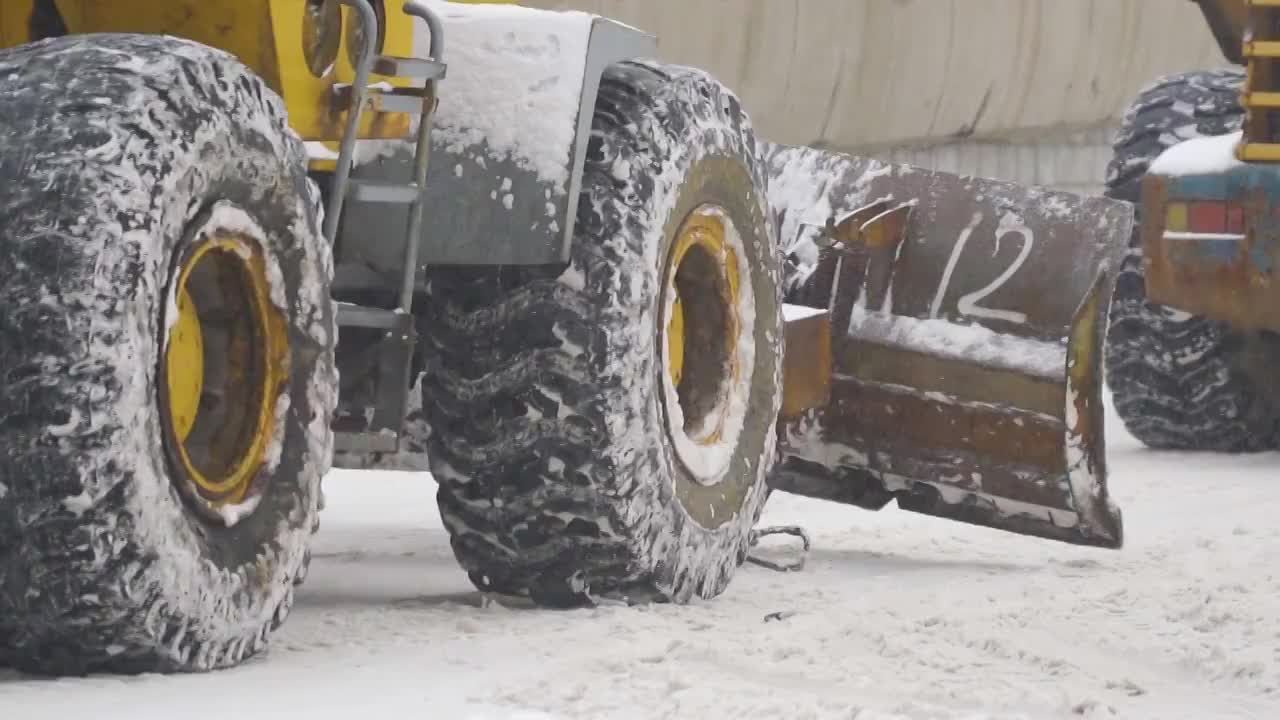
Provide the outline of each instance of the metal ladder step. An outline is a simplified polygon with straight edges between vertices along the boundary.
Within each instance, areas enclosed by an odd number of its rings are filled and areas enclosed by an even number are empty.
[[[365,101],[368,109],[376,112],[413,114],[422,115],[429,111],[427,94],[425,88],[415,87],[370,86],[366,91]],[[333,101],[335,106],[351,108],[353,104],[353,90],[349,84],[333,86]]]
[[[433,59],[427,58],[411,58],[391,56],[380,56],[375,61],[373,67],[373,73],[385,76],[420,79],[424,80],[443,79],[446,74],[446,65]]]
[[[411,314],[403,311],[364,306],[343,302],[337,302],[337,318],[339,326],[381,329],[392,331],[406,331],[412,327],[414,320]]]
[[[1249,0],[1246,4],[1249,30],[1244,43],[1243,52],[1247,67],[1246,82],[1240,99],[1245,111],[1243,142],[1237,150],[1237,157],[1254,162],[1276,162],[1276,145],[1280,140],[1280,3],[1275,0]]]
[[[418,87],[390,92],[377,91],[370,93],[370,100],[375,111],[387,113],[423,114],[427,111],[425,93]]]
[[[1249,108],[1257,108],[1280,109],[1280,92],[1246,92],[1243,96],[1243,104]]]
[[[1268,143],[1247,143],[1241,145],[1238,151],[1238,156],[1240,160],[1247,162],[1280,162],[1280,144]]]
[[[1252,41],[1246,42],[1244,49],[1244,55],[1249,58],[1280,58],[1280,41],[1269,40],[1265,41]]]
[[[399,183],[379,181],[359,180],[350,180],[350,199],[359,202],[363,202],[406,205],[414,203],[422,194],[416,183]]]
[[[365,90],[365,109],[380,113],[401,113],[415,115],[423,115],[428,113],[428,97],[424,88],[414,87],[371,86]],[[339,108],[354,109],[356,104],[355,95],[350,85],[334,85],[333,90],[333,104]]]

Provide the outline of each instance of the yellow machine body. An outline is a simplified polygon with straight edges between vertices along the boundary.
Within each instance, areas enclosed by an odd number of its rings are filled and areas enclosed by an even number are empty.
[[[186,38],[230,52],[260,75],[286,102],[292,126],[304,140],[331,141],[340,140],[347,110],[338,89],[352,81],[355,75],[348,48],[350,36],[347,30],[356,19],[350,8],[342,7],[342,27],[335,59],[321,76],[311,71],[304,50],[308,0],[168,0],[160,4],[152,0],[52,0],[69,33],[125,32],[166,34]],[[0,47],[10,47],[31,41],[30,20],[38,0],[3,0],[0,4]],[[413,56],[414,18],[404,15],[396,4],[383,2],[385,21],[381,55]],[[409,117],[405,114],[378,112],[371,109],[365,111],[358,137],[368,139],[396,139],[408,137]],[[404,86],[404,79],[374,76],[370,82]]]
[[[1132,210],[1119,202],[899,166],[816,149],[762,143],[756,161],[770,176],[769,210],[781,219],[778,237],[813,255],[810,277],[799,290],[809,299],[789,325],[780,449],[785,459],[775,488],[875,508],[896,496],[900,506],[921,513],[1079,544],[1114,547],[1123,542],[1119,514],[1108,499],[1101,429],[1100,328],[1132,222]],[[333,228],[339,263],[372,274],[367,287],[398,286],[411,295],[423,265],[548,265],[569,261],[592,124],[604,70],[619,61],[658,56],[656,38],[594,14],[485,13],[454,7],[438,14],[451,50],[449,76],[430,126],[469,140],[434,146],[416,211],[430,220],[430,231],[409,230],[409,207],[356,201],[325,215],[353,231],[350,243]],[[33,41],[32,18],[60,17],[58,32],[165,33],[231,52],[284,97],[294,128],[304,139],[328,144],[342,139],[348,102],[342,88],[354,80],[349,47],[354,16],[339,18],[337,0],[0,0],[0,38],[5,46]],[[416,141],[394,144],[351,176],[363,184],[401,187],[418,170]],[[394,0],[374,0],[383,27],[378,54],[406,58],[422,53],[415,22]],[[449,100],[492,80],[493,66],[525,71],[533,59],[550,70],[524,84],[523,91],[484,97],[485,106]],[[689,347],[693,315],[687,310],[667,322],[673,377],[690,373],[689,359],[707,347]],[[356,139],[408,139],[410,116],[368,110]],[[538,124],[503,125],[501,119],[541,112],[568,125],[572,133],[545,133]],[[364,434],[395,438],[403,414],[394,408],[381,413],[393,420]],[[721,248],[713,233],[701,233],[686,247]],[[497,148],[485,134],[526,134]],[[485,48],[485,63],[466,62],[466,48]],[[365,441],[335,448],[358,453],[376,445]],[[726,307],[734,308],[732,280],[725,278]],[[225,492],[216,480],[204,488],[205,496]],[[191,407],[178,402],[174,415],[185,418]],[[733,330],[705,335],[730,342]],[[179,397],[192,390],[175,382]]]

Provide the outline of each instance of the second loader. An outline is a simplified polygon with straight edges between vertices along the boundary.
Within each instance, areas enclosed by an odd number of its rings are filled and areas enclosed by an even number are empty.
[[[594,14],[432,0],[199,0],[6,0],[0,18],[0,320],[0,661],[37,673],[195,671],[232,666],[259,652],[289,613],[319,521],[321,480],[333,463],[356,466],[424,444],[455,556],[478,589],[556,607],[598,602],[688,601],[721,595],[746,556],[768,494],[776,489],[876,509],[885,505],[1054,540],[1113,548],[1122,545],[1121,515],[1107,494],[1100,363],[1108,307],[1132,217],[1127,203],[953,175],[759,139],[738,96],[701,70],[657,62],[653,36]],[[407,422],[416,377],[421,377],[421,420]]]
[[[1276,198],[1280,191],[1276,169],[1280,154],[1280,5],[1260,0],[1196,0],[1231,66],[1161,77],[1142,92],[1126,114],[1107,176],[1107,195],[1134,203],[1140,217],[1118,282],[1107,351],[1108,376],[1119,415],[1131,432],[1149,446],[1168,449],[1228,452],[1253,452],[1280,449],[1280,283],[1277,279],[1280,237]]]

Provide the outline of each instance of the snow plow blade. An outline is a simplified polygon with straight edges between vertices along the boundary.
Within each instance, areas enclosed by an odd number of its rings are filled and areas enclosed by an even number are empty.
[[[788,256],[786,385],[779,430],[782,458],[772,483],[774,489],[876,509],[895,499],[902,509],[1070,543],[1115,548],[1122,544],[1121,513],[1108,497],[1104,443],[1101,354],[1114,279],[1132,227],[1132,209],[1120,202],[919,169],[808,148],[769,146],[770,200]]]

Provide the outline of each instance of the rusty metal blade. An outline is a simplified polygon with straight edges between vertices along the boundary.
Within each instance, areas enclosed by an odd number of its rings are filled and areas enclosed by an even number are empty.
[[[1130,206],[1119,202],[930,171],[813,149],[769,146],[770,202],[789,254],[788,301],[817,311],[788,308],[786,393],[780,426],[783,460],[772,484],[777,489],[878,509],[894,499],[903,509],[1071,543],[1117,547],[1123,542],[1119,509],[1108,498],[1103,434],[1101,360],[1108,304],[1133,221]]]

